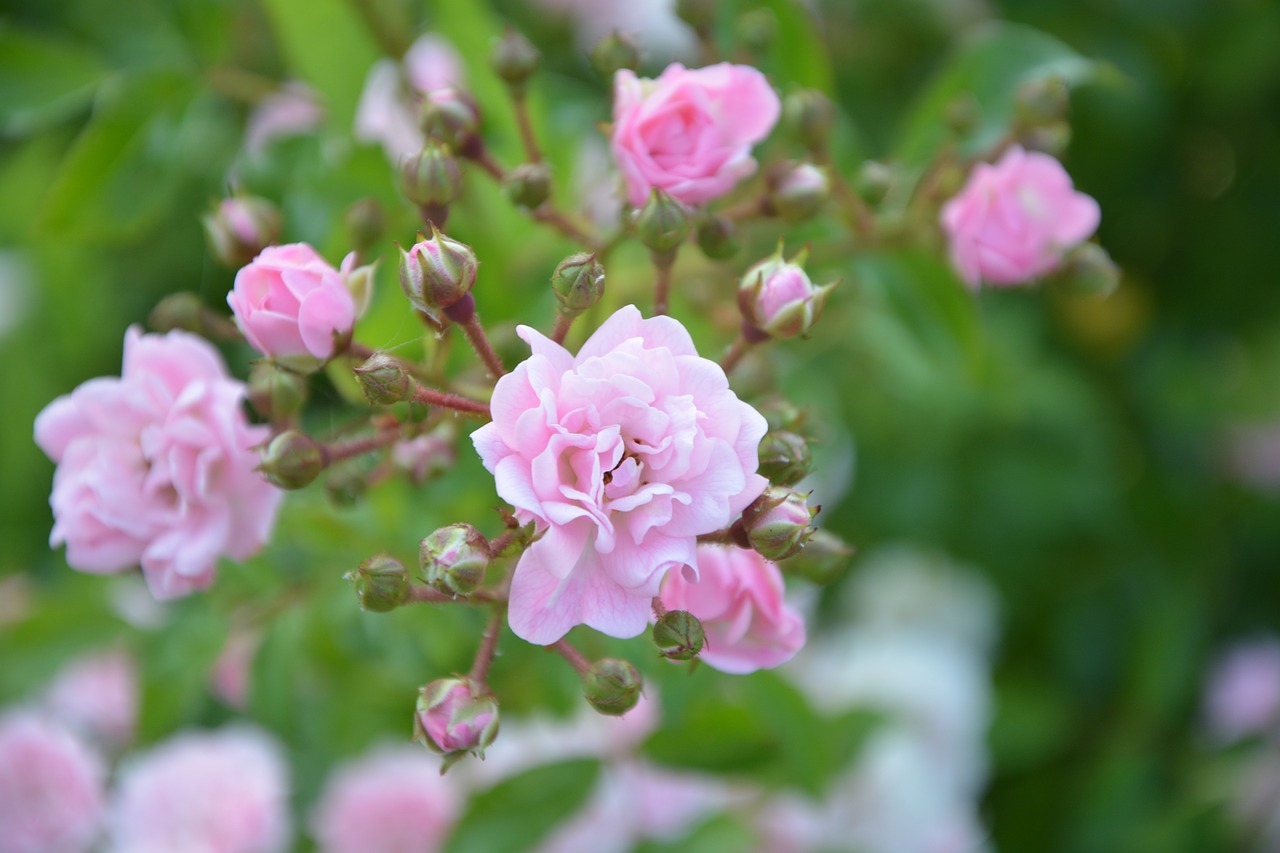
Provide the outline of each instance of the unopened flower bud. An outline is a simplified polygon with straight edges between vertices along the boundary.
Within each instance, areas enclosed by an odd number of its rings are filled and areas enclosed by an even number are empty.
[[[479,109],[473,97],[463,89],[444,87],[429,91],[425,96],[421,116],[421,127],[426,135],[447,145],[456,151],[465,152],[478,134],[481,120]]]
[[[420,207],[444,207],[456,199],[462,191],[462,176],[457,161],[447,146],[435,141],[428,141],[420,153],[405,160],[401,166],[402,187],[406,197]]]
[[[262,452],[259,470],[268,481],[280,488],[290,490],[303,488],[313,482],[325,466],[324,452],[318,443],[308,435],[296,430],[287,430],[276,435]]]
[[[616,72],[623,69],[635,70],[639,64],[639,50],[634,40],[614,30],[598,42],[591,52],[591,59],[597,71],[611,82]]]
[[[790,261],[783,260],[780,244],[778,251],[772,256],[750,268],[741,281],[738,292],[739,306],[748,327],[775,338],[786,338],[807,334],[820,316],[830,292],[838,282],[822,286],[814,286],[803,269],[804,251]]]
[[[361,609],[368,612],[388,612],[408,602],[410,597],[410,584],[408,575],[402,564],[388,554],[379,554],[361,563],[358,568],[343,576],[353,584]]]
[[[737,42],[757,53],[767,50],[776,40],[778,32],[778,20],[773,11],[767,8],[756,8],[743,13],[737,20],[734,28]]]
[[[696,30],[707,30],[715,24],[717,0],[676,0],[675,9],[677,16]]]
[[[659,188],[653,188],[648,200],[639,213],[636,222],[636,229],[643,244],[653,252],[661,254],[675,251],[689,235],[691,227],[689,211],[683,204]]]
[[[830,183],[824,170],[811,163],[788,163],[772,170],[768,180],[769,188],[768,202],[774,212],[783,218],[792,221],[800,221],[810,218],[819,211],[830,195]]]
[[[493,741],[498,733],[499,713],[497,701],[485,685],[466,678],[456,677],[436,680],[420,688],[415,713],[414,739],[433,751],[445,755],[445,769],[468,752],[483,757],[484,751]]]
[[[296,415],[306,401],[308,388],[306,377],[273,362],[264,360],[255,362],[250,369],[247,392],[247,396],[252,406],[262,417],[275,424],[287,423]]]
[[[784,124],[794,138],[810,150],[819,151],[825,150],[829,143],[830,134],[835,122],[835,107],[826,95],[814,89],[799,89],[790,93],[784,98],[782,115]]]
[[[1079,245],[1067,253],[1059,267],[1049,278],[1052,283],[1065,287],[1069,292],[1081,295],[1105,297],[1114,292],[1120,283],[1121,271],[1103,248],[1097,244],[1087,242]]]
[[[497,75],[516,93],[522,94],[527,81],[537,69],[541,58],[539,52],[529,40],[513,29],[508,27],[496,44],[491,57],[493,67]]]
[[[551,179],[549,170],[544,163],[524,163],[511,170],[504,179],[504,189],[509,199],[520,207],[532,210],[543,204],[551,193]]]
[[[697,656],[705,645],[705,636],[703,627],[699,619],[690,612],[683,610],[674,610],[664,613],[657,621],[653,629],[652,637],[661,657],[673,661],[687,661]]]
[[[957,137],[967,137],[978,127],[981,120],[981,109],[974,95],[969,92],[964,92],[947,103],[944,112],[944,119],[947,125]]]
[[[446,236],[432,225],[432,238],[427,239],[419,235],[419,241],[407,251],[401,250],[399,273],[401,287],[414,307],[436,318],[442,311],[469,294],[475,282],[478,264],[474,251],[468,246]]]
[[[878,205],[887,195],[895,180],[895,171],[891,166],[879,161],[870,160],[864,162],[859,168],[854,178],[854,189],[863,200],[871,205]]]
[[[638,702],[643,681],[636,668],[627,661],[610,658],[605,658],[594,662],[583,676],[584,696],[598,713],[614,716],[622,715],[634,708]]]
[[[770,485],[765,492],[743,511],[742,520],[751,546],[766,559],[777,561],[793,556],[801,550],[814,534],[815,530],[811,523],[821,507],[809,508],[806,495],[788,487]]]
[[[346,210],[343,217],[344,232],[350,244],[358,256],[367,256],[382,237],[385,231],[385,217],[377,199],[369,197],[358,200],[350,205]]]
[[[787,574],[799,576],[821,585],[832,583],[840,577],[846,569],[855,549],[833,534],[823,529],[818,529],[800,552],[784,562],[782,566]]]
[[[409,399],[414,394],[414,381],[402,361],[386,353],[376,352],[360,365],[353,369],[357,381],[370,404],[376,406],[392,405]]]
[[[808,441],[797,433],[785,430],[770,430],[761,440],[758,451],[759,459],[758,473],[777,485],[792,485],[807,476],[812,469],[812,457]]]
[[[154,307],[148,317],[148,325],[157,332],[165,332],[177,329],[200,334],[204,327],[204,315],[207,309],[198,295],[191,292],[179,292],[164,297]]]
[[[1052,76],[1044,78],[1030,80],[1020,86],[1015,97],[1015,119],[1025,127],[1039,127],[1058,123],[1065,118],[1069,104],[1067,83],[1061,76]]]
[[[715,260],[726,260],[736,254],[739,249],[736,228],[731,220],[723,216],[709,215],[699,223],[697,231],[697,240],[699,247],[708,258]]]
[[[777,431],[781,430],[802,433],[807,417],[807,411],[797,406],[789,400],[780,396],[773,396],[756,405],[757,410],[764,416],[771,431]]]
[[[201,218],[211,253],[219,262],[230,268],[237,269],[253,260],[264,248],[275,243],[281,232],[281,216],[275,205],[265,199],[251,196],[238,196],[221,200],[214,209]]]
[[[456,523],[438,529],[420,542],[420,565],[423,579],[439,592],[456,597],[469,595],[483,584],[490,562],[490,550],[486,538],[470,524]]]
[[[363,317],[372,301],[373,290],[379,258],[370,264],[357,266],[357,252],[351,251],[343,260],[339,272],[345,286],[352,297],[356,319]]]
[[[605,283],[605,269],[593,253],[576,253],[567,257],[558,264],[551,277],[551,284],[557,303],[557,312],[567,318],[574,318],[595,305],[603,295]]]

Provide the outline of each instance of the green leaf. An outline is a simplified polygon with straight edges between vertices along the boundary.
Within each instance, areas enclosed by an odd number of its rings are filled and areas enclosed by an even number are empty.
[[[897,150],[897,159],[908,167],[918,167],[928,162],[949,135],[946,117],[947,108],[960,96],[971,93],[980,106],[979,126],[965,141],[966,153],[978,152],[994,144],[1009,126],[1013,116],[1015,93],[1025,82],[1057,76],[1072,86],[1103,76],[1115,77],[1115,71],[1105,70],[1101,64],[1083,57],[1055,38],[1029,27],[1005,23],[996,23],[981,29],[974,38],[962,46],[930,84],[908,117]]]
[[[633,853],[717,853],[755,849],[758,842],[756,835],[738,819],[727,815],[718,815],[700,823],[684,836],[676,840],[647,841],[638,846]]]
[[[70,40],[37,33],[10,26],[0,29],[0,133],[11,135],[29,134],[58,121],[86,106],[109,71],[91,50]]]
[[[773,11],[777,22],[777,36],[771,48],[768,66],[776,84],[793,84],[828,92],[832,92],[833,76],[829,52],[822,41],[821,33],[814,15],[806,5],[792,0],[766,0],[761,5]]]
[[[492,788],[472,798],[467,811],[459,822],[445,849],[446,853],[512,853],[534,847],[558,824],[582,805],[593,788],[599,771],[599,763],[592,760],[578,760],[539,767],[500,782]]]

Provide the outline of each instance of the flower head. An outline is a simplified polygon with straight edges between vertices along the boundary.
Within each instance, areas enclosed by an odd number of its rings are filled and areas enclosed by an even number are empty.
[[[136,666],[131,656],[119,649],[87,654],[71,662],[58,673],[49,687],[46,704],[55,716],[97,744],[117,748],[125,746],[132,738],[137,716],[138,690]]]
[[[731,391],[725,373],[712,361],[699,357],[686,329],[669,316],[643,319],[635,306],[626,306],[605,322],[574,356],[530,327],[518,328],[534,354],[497,382],[491,404],[494,420],[471,435],[486,468],[494,473],[499,495],[515,506],[522,522],[535,522],[542,535],[521,555],[511,586],[509,615],[513,632],[532,643],[550,644],[580,623],[616,637],[631,637],[646,629],[651,601],[669,570],[696,566],[696,536],[726,528],[763,489],[766,481],[756,473],[758,444],[767,427],[764,418]]]
[[[56,724],[28,713],[14,713],[0,719],[0,853],[87,853],[98,833],[103,811],[105,768],[100,758],[89,750],[67,730]]]
[[[74,568],[91,573],[116,573],[140,564],[152,594],[161,599],[178,597],[210,585],[220,555],[243,560],[260,550],[272,527],[280,493],[254,471],[259,456],[251,449],[267,438],[267,428],[249,425],[242,409],[245,386],[229,377],[217,350],[200,338],[180,331],[147,336],[134,326],[126,333],[122,377],[94,379],[49,404],[35,419],[35,441],[58,466],[50,499],[55,519],[50,543],[67,545],[67,562]]]
[[[780,101],[762,74],[753,67],[723,63],[691,71],[674,62],[655,80],[641,80],[626,68],[616,73],[612,145],[615,158],[627,181],[629,199],[634,206],[643,205],[653,187],[662,189],[685,204],[699,204],[724,195],[757,167],[750,148],[769,134],[780,114]]]
[[[1096,229],[1101,215],[1096,200],[1074,190],[1071,180],[1059,162],[1049,155],[1012,146],[993,166],[981,162],[973,170],[961,191],[943,206],[940,220],[949,240],[951,260],[965,281],[974,289],[982,282],[998,285],[1018,285],[1056,268],[1065,251],[1089,237]]]

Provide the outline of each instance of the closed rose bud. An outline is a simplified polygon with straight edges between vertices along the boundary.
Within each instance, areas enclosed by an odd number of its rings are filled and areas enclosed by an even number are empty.
[[[462,175],[456,160],[447,146],[435,141],[428,141],[420,153],[408,158],[401,165],[402,188],[407,198],[419,207],[445,207],[460,195],[462,187]]]
[[[373,198],[363,198],[351,204],[344,213],[343,222],[344,231],[348,241],[358,256],[367,255],[382,237],[385,231],[385,218],[377,200]]]
[[[824,585],[832,583],[843,574],[856,549],[825,529],[817,529],[801,551],[783,564],[786,574],[802,577],[817,584]]]
[[[782,118],[784,125],[795,139],[811,150],[818,151],[825,150],[829,143],[830,135],[835,122],[835,107],[826,95],[814,89],[799,89],[788,94],[783,101]]]
[[[634,708],[639,700],[642,684],[641,676],[632,664],[623,660],[607,658],[594,662],[583,676],[584,697],[598,713],[613,716],[622,715]]]
[[[859,196],[870,205],[878,205],[886,196],[894,183],[895,177],[894,169],[888,165],[879,161],[870,160],[863,163],[859,168],[854,178],[854,187]]]
[[[405,401],[413,395],[414,387],[413,379],[402,362],[386,353],[376,352],[353,370],[358,383],[370,404],[376,406],[385,406]]]
[[[821,507],[809,508],[806,495],[789,488],[771,484],[757,500],[743,511],[742,520],[750,544],[761,556],[773,561],[783,560],[798,553],[815,533],[812,520]]]
[[[490,561],[489,545],[485,537],[470,524],[456,523],[438,529],[421,541],[420,548],[420,566],[424,580],[441,593],[454,596],[467,596],[483,585]]]
[[[783,260],[780,247],[774,255],[750,268],[742,279],[738,293],[739,306],[747,326],[775,338],[786,338],[807,334],[820,316],[834,283],[818,287],[813,285],[803,268],[803,253],[790,261]]]
[[[797,406],[789,400],[781,396],[767,398],[755,407],[764,416],[771,431],[785,430],[802,434],[807,417],[807,411]]]
[[[703,219],[699,224],[697,230],[697,240],[699,247],[708,258],[715,260],[726,260],[734,256],[740,248],[735,226],[728,217],[711,215]]]
[[[268,481],[280,488],[290,490],[303,488],[313,482],[326,465],[323,448],[309,436],[296,430],[288,430],[275,436],[263,451],[258,469]]]
[[[551,276],[551,284],[557,303],[557,311],[566,318],[573,318],[597,304],[604,291],[605,281],[605,271],[594,253],[574,253],[559,263]]]
[[[399,274],[402,289],[414,307],[437,318],[444,310],[469,294],[476,280],[478,262],[472,248],[444,235],[433,225],[431,239],[422,238],[407,251],[401,250]]]
[[[433,751],[446,756],[445,768],[467,753],[477,754],[483,758],[484,751],[494,740],[498,732],[499,714],[497,701],[487,687],[470,679],[456,677],[436,680],[420,688],[416,705],[414,739]]]
[[[522,208],[533,209],[543,204],[550,195],[551,187],[550,173],[546,165],[541,163],[524,163],[511,170],[504,179],[504,190],[511,201]]]
[[[454,87],[444,87],[427,92],[423,105],[421,117],[422,130],[430,137],[450,146],[453,150],[465,153],[478,134],[481,120],[479,109],[473,97],[465,91]]]
[[[705,644],[705,638],[703,626],[696,616],[685,610],[672,610],[663,614],[657,621],[653,629],[652,637],[661,657],[674,661],[687,661],[697,656]]]
[[[691,228],[689,212],[683,204],[661,189],[653,188],[650,193],[648,200],[637,216],[636,230],[643,244],[653,252],[661,254],[675,251],[689,236]]]
[[[513,91],[522,94],[527,81],[537,69],[541,58],[539,52],[529,40],[513,29],[507,28],[496,44],[491,59],[495,72]]]
[[[180,330],[203,334],[206,325],[205,316],[207,310],[199,296],[190,292],[179,292],[163,297],[152,309],[148,317],[148,325],[157,332],[166,332],[174,330]]]
[[[807,476],[812,469],[812,457],[808,442],[802,435],[786,430],[774,430],[767,433],[761,440],[758,452],[760,462],[758,472],[776,485],[792,485]]]
[[[830,195],[830,183],[824,170],[810,163],[788,163],[772,170],[769,179],[768,203],[776,214],[789,221],[799,221],[810,218],[819,211]]]
[[[277,241],[281,231],[281,216],[275,205],[265,199],[249,196],[237,196],[220,201],[212,211],[201,218],[211,253],[222,264],[233,269],[237,269],[255,258],[263,249]]]
[[[1120,283],[1121,272],[1104,248],[1094,243],[1084,243],[1069,251],[1064,257],[1061,265],[1049,278],[1050,283],[1058,285],[1077,295],[1093,296],[1104,298],[1114,292]]]
[[[339,274],[353,301],[356,319],[363,317],[372,301],[373,287],[376,277],[376,271],[380,258],[370,264],[357,266],[357,254],[354,250],[345,257],[339,269]]]
[[[304,376],[270,361],[260,361],[254,363],[250,370],[247,395],[252,406],[262,417],[275,424],[288,423],[301,409],[307,398],[307,381]]]
[[[408,602],[410,597],[409,577],[402,564],[387,554],[379,554],[365,561],[354,571],[343,576],[353,584],[361,609],[370,612],[388,612]]]
[[[618,70],[625,69],[635,70],[639,64],[639,49],[634,40],[614,30],[598,42],[592,50],[591,59],[595,68],[602,76],[611,81]]]

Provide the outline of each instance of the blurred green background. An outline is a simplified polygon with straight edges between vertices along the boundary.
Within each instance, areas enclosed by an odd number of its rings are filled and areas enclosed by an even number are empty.
[[[1051,291],[988,292],[973,300],[939,259],[921,253],[832,249],[829,225],[786,229],[790,241],[814,240],[814,280],[845,279],[813,341],[787,344],[745,373],[747,388],[775,377],[812,410],[832,467],[851,437],[856,451],[847,492],[835,484],[820,521],[862,548],[900,539],[938,547],[988,572],[1003,600],[991,782],[981,808],[998,850],[1232,850],[1220,803],[1204,793],[1209,768],[1198,723],[1202,674],[1212,651],[1230,637],[1280,625],[1280,481],[1261,487],[1230,477],[1228,440],[1235,425],[1280,423],[1280,8],[1271,0],[1065,1],[860,0],[820,3],[821,27],[796,2],[723,2],[720,39],[730,45],[737,13],[758,6],[773,10],[779,37],[758,59],[781,91],[798,84],[826,89],[843,110],[835,159],[850,171],[864,158],[927,158],[946,132],[939,118],[952,95],[973,91],[988,123],[1006,119],[1016,83],[1052,68],[1074,79],[1067,170],[1103,207],[1100,241],[1126,272],[1121,288],[1106,300]],[[142,636],[118,618],[103,580],[73,573],[47,545],[51,465],[31,442],[31,420],[46,403],[92,376],[117,374],[124,331],[166,293],[190,289],[220,308],[234,275],[208,257],[198,218],[236,172],[240,186],[282,205],[286,240],[309,240],[336,263],[346,251],[339,220],[348,203],[374,195],[392,215],[383,251],[418,227],[381,150],[350,140],[356,101],[373,59],[429,27],[457,44],[486,115],[485,138],[503,161],[516,162],[520,146],[501,87],[486,66],[490,42],[507,22],[527,33],[546,55],[531,104],[567,204],[579,147],[608,116],[608,92],[563,21],[523,4],[376,0],[359,9],[343,0],[8,0],[0,16],[0,424],[0,576],[26,574],[33,615],[0,628],[0,701],[22,698],[73,652],[115,636]],[[266,631],[249,713],[287,737],[305,801],[333,760],[405,725],[407,698],[422,681],[467,666],[482,613],[360,615],[340,574],[378,549],[411,559],[418,539],[440,524],[465,519],[496,533],[491,485],[464,441],[457,468],[422,491],[390,482],[353,510],[329,507],[320,488],[292,497],[269,550],[243,567],[225,566],[212,593],[181,602],[144,652],[143,740],[228,715],[206,695],[205,675],[231,624],[250,621]],[[511,324],[548,325],[553,312],[545,276],[573,245],[527,221],[478,173],[449,226],[480,255],[479,311],[513,355]],[[711,265],[686,248],[674,309],[709,352],[732,339],[734,276],[773,246],[780,229],[767,223],[750,229],[747,249],[727,265]],[[276,142],[261,159],[240,154],[245,119],[258,82],[298,79],[315,88],[327,111],[318,134]],[[493,672],[507,711],[576,703],[572,673],[509,639]],[[417,332],[384,261],[375,306],[357,336],[373,346],[413,345]],[[648,259],[630,245],[610,265],[610,307],[647,298]],[[316,384],[318,429],[342,420],[342,381]],[[827,772],[783,755],[778,766],[750,765],[749,772],[790,778]],[[633,645],[583,637],[589,651],[641,655]],[[243,346],[224,350],[242,378],[252,354]],[[744,694],[782,687],[765,676]],[[699,672],[707,691],[727,679]]]

